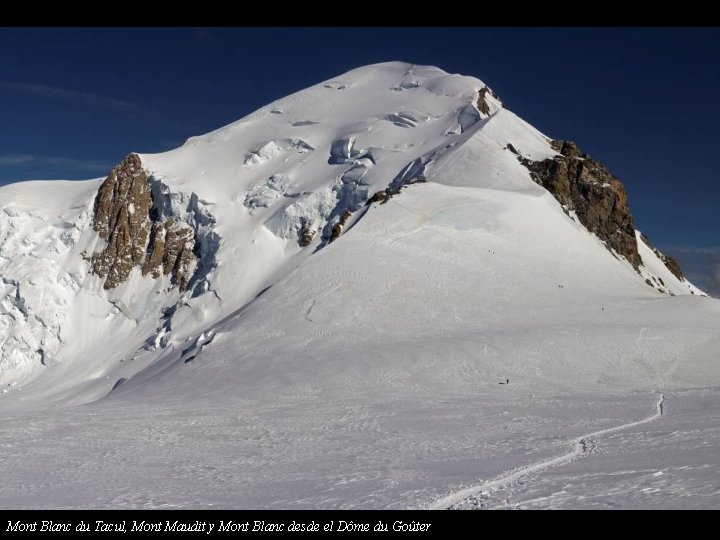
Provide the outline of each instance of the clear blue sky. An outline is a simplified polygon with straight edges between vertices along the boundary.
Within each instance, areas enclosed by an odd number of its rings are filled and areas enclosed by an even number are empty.
[[[361,65],[390,60],[436,65],[448,71],[476,76],[489,84],[512,110],[551,137],[576,140],[582,149],[603,162],[625,183],[637,224],[657,245],[688,248],[720,246],[720,221],[716,206],[720,198],[717,163],[720,153],[720,29],[536,29],[471,28],[151,29],[4,29],[0,32],[0,184],[23,179],[54,178],[79,179],[104,176],[111,166],[130,151],[153,153],[179,146],[189,136],[202,134],[233,121],[275,99]]]

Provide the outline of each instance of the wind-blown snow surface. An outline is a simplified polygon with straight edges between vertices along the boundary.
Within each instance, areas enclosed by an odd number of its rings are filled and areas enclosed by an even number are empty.
[[[130,281],[108,295],[82,256],[101,246],[89,223],[97,182],[18,184],[0,189],[1,340],[10,353],[2,355],[2,437],[0,506],[132,507],[424,507],[465,486],[478,485],[507,471],[565,454],[578,437],[645,419],[663,389],[668,414],[628,431],[611,431],[607,438],[636,436],[651,452],[632,461],[617,500],[613,473],[623,457],[608,456],[606,474],[596,487],[583,472],[608,448],[627,453],[627,445],[596,441],[595,452],[566,466],[577,471],[562,486],[571,496],[558,498],[551,483],[502,486],[522,503],[522,489],[533,488],[532,506],[581,504],[579,497],[596,489],[594,502],[635,506],[720,506],[716,492],[718,452],[690,454],[682,437],[666,437],[662,425],[671,421],[676,434],[707,428],[709,445],[720,445],[716,428],[690,414],[673,416],[673,399],[691,409],[695,394],[710,411],[720,408],[707,388],[719,384],[720,304],[671,275],[649,248],[643,250],[642,276],[564,213],[553,197],[534,183],[506,144],[535,160],[555,155],[546,138],[487,94],[488,116],[472,105],[484,83],[431,68],[392,63],[361,68],[271,104],[244,119],[165,154],[141,156],[145,167],[183,201],[191,195],[212,217],[218,240],[204,294],[167,292],[169,283],[132,273]],[[654,466],[678,481],[654,484],[645,497],[628,496]],[[382,205],[364,203],[374,192],[419,180]],[[338,241],[328,244],[329,232],[346,210],[353,213]],[[679,484],[706,494],[705,498],[667,498]],[[318,231],[309,247],[299,247],[296,237],[305,224]],[[661,276],[671,297],[646,285],[648,276]],[[495,505],[491,493],[472,500]]]

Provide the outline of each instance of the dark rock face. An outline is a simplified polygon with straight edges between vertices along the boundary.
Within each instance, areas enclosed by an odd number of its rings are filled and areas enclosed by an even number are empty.
[[[478,97],[475,104],[477,109],[482,113],[486,115],[490,115],[490,110],[488,105],[486,101],[486,96],[490,90],[486,85],[479,92]]]
[[[181,290],[185,290],[189,276],[188,275],[190,264],[195,261],[194,247],[195,247],[194,231],[188,227],[181,226],[174,223],[172,219],[168,219],[165,223],[165,227],[166,233],[163,254],[163,274],[172,276],[174,282]]]
[[[142,168],[138,154],[130,154],[112,170],[99,189],[94,204],[94,212],[93,227],[102,239],[107,241],[107,246],[100,252],[92,255],[92,265],[94,273],[106,278],[104,289],[111,289],[126,280],[132,268],[140,263],[144,257],[149,229],[148,216],[152,201],[147,175]]]
[[[377,202],[381,204],[385,204],[396,192],[388,188],[387,189],[374,193],[372,197],[369,198],[366,204],[367,205]]]
[[[93,228],[108,243],[103,250],[92,255],[92,269],[95,274],[106,278],[103,287],[107,290],[115,288],[126,280],[134,267],[140,267],[143,275],[151,274],[155,279],[162,274],[171,276],[173,282],[183,292],[188,284],[190,266],[196,261],[195,248],[196,242],[194,230],[169,218],[163,222],[153,210],[154,203],[148,175],[143,169],[140,157],[136,154],[130,154],[112,170],[99,189],[94,203]]]
[[[303,219],[301,224],[301,228],[299,232],[299,236],[298,243],[301,247],[309,246],[316,234],[316,232],[307,221],[308,220]]]
[[[338,238],[342,233],[344,226],[352,215],[351,211],[345,211],[338,222],[333,227],[331,236],[329,241],[332,242]]]
[[[163,257],[165,249],[165,238],[166,234],[165,225],[159,222],[153,222],[146,257],[142,269],[143,275],[151,274],[153,278],[159,278],[163,269]]]
[[[580,152],[575,143],[564,141],[553,141],[551,146],[562,155],[540,161],[531,161],[521,156],[517,157],[528,169],[534,181],[546,188],[563,206],[568,211],[574,211],[582,224],[604,242],[606,246],[626,258],[636,270],[642,262],[638,250],[633,219],[628,206],[628,198],[623,185],[603,164]]]
[[[195,242],[193,230],[175,223],[171,218],[164,222],[153,222],[152,227],[150,241],[148,245],[146,258],[142,267],[142,274],[146,276],[149,272],[155,279],[162,274],[172,276],[173,282],[177,284],[182,291],[186,289],[188,278],[188,272],[190,265],[195,259],[194,250]]]

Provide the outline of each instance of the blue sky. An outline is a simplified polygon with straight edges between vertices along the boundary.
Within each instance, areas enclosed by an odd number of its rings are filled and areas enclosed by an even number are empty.
[[[37,178],[81,179],[102,176],[129,151],[158,152],[178,146],[189,136],[205,133],[235,120],[273,100],[361,65],[390,60],[436,65],[448,71],[476,76],[491,86],[509,108],[551,137],[575,140],[583,150],[605,163],[626,185],[637,224],[659,247],[695,248],[720,246],[720,221],[716,207],[720,192],[716,162],[720,152],[720,68],[720,29],[360,28],[234,28],[39,29],[0,28],[0,183]]]

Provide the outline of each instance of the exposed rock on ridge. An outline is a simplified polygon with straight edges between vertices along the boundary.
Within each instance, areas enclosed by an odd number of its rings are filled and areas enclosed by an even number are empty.
[[[93,228],[107,244],[102,251],[92,256],[93,272],[102,277],[107,277],[103,287],[110,290],[126,280],[134,266],[140,264],[145,255],[149,226],[148,217],[152,202],[150,188],[146,172],[142,169],[141,160],[137,154],[130,154],[119,163],[110,173],[99,189],[94,203],[93,218]]]
[[[662,253],[656,248],[645,234],[641,233],[641,239],[656,255],[665,265],[673,275],[682,281],[685,280],[682,270],[677,260],[670,256]]]
[[[134,267],[140,267],[143,275],[151,274],[155,279],[162,274],[171,276],[172,281],[183,292],[187,286],[190,270],[197,258],[195,254],[196,240],[194,230],[169,218],[163,221],[159,212],[153,211],[155,204],[148,174],[142,167],[140,156],[131,153],[112,170],[99,189],[94,203],[93,228],[107,244],[102,251],[92,255],[92,269],[95,274],[106,278],[103,287],[107,290],[115,288],[126,280]]]
[[[478,96],[475,102],[475,106],[478,110],[480,112],[486,115],[490,115],[490,108],[486,98],[486,96],[489,94],[496,100],[500,102],[500,106],[504,107],[503,103],[498,96],[492,89],[487,86],[485,86],[478,91]]]
[[[186,289],[188,278],[188,270],[195,257],[194,253],[195,241],[193,230],[175,223],[171,218],[164,223],[157,221],[153,222],[145,261],[142,267],[143,275],[151,274],[155,279],[161,275],[172,275],[174,281],[179,287],[181,291]]]
[[[528,169],[534,181],[546,188],[563,206],[568,212],[574,212],[581,224],[603,241],[607,247],[625,258],[637,269],[642,262],[638,250],[633,219],[628,206],[628,198],[623,185],[601,162],[594,160],[587,154],[581,154],[575,143],[566,141],[552,141],[552,147],[562,155],[540,161],[532,161],[521,156],[517,157]]]
[[[349,219],[353,214],[349,211],[345,211],[338,222],[333,226],[331,236],[329,242],[335,241],[342,233],[345,225]]]
[[[489,88],[486,86],[479,91],[477,100],[475,104],[477,109],[482,113],[486,115],[490,115],[490,110],[485,98],[486,94],[489,92]]]
[[[299,238],[298,242],[301,247],[309,246],[315,236],[316,232],[311,226],[307,218],[303,217],[301,220],[301,226],[299,234]]]

